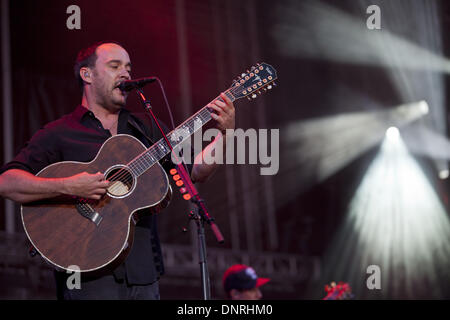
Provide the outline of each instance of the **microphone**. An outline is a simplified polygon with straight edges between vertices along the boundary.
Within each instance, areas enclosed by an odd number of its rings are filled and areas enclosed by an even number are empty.
[[[119,86],[118,87],[121,91],[126,92],[131,91],[131,90],[144,87],[147,84],[156,81],[157,77],[147,77],[145,78],[141,78],[133,80],[128,80],[121,82]]]

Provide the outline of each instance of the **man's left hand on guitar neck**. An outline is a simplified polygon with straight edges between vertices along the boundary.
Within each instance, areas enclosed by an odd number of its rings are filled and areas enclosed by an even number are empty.
[[[216,121],[216,128],[220,130],[224,136],[226,129],[235,129],[235,109],[232,101],[222,92],[220,95],[223,101],[221,101],[218,99],[214,100],[212,103],[208,104],[208,107],[214,110],[217,113],[211,113],[211,117]]]

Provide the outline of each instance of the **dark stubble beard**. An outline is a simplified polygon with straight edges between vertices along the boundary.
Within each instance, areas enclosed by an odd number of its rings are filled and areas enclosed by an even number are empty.
[[[96,92],[95,93],[96,97],[96,101],[99,105],[108,110],[113,111],[113,112],[118,111],[123,107],[125,107],[125,102],[120,101],[116,100],[113,95],[114,95],[113,90],[116,90],[114,89],[110,89],[103,83],[102,82],[101,86],[96,88]],[[126,101],[126,95],[125,97],[125,101]]]

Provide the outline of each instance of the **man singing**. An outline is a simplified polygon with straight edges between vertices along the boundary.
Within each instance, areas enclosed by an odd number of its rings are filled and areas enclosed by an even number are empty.
[[[103,143],[109,138],[117,134],[126,134],[137,137],[147,148],[162,137],[154,121],[134,115],[125,109],[127,94],[118,89],[119,83],[130,79],[131,69],[130,57],[127,52],[120,44],[113,42],[99,42],[79,52],[74,67],[75,75],[83,90],[81,104],[71,113],[48,124],[36,133],[15,158],[0,169],[0,195],[20,203],[24,203],[63,195],[67,195],[96,200],[102,199],[111,183],[106,181],[103,173],[90,174],[83,172],[64,178],[43,178],[35,176],[39,171],[50,164],[62,161],[73,161],[88,162],[94,159]],[[124,263],[111,272],[95,278],[82,279],[81,289],[68,289],[66,283],[67,274],[55,270],[58,299],[159,299],[158,280],[164,271],[155,215],[144,215],[136,225],[133,246]],[[217,164],[208,164],[202,159],[218,144],[226,141],[225,129],[235,129],[235,112],[233,104],[225,95],[221,94],[222,101],[216,100],[208,105],[214,111],[211,115],[220,131],[215,140],[196,156],[190,170],[192,181],[203,182],[216,170]],[[169,159],[162,164],[166,171],[173,167]],[[167,126],[162,125],[167,132]]]

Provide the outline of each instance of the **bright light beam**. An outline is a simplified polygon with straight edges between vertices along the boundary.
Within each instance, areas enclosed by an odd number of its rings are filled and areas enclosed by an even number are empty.
[[[282,18],[272,33],[278,44],[280,50],[283,55],[291,57],[297,57],[301,56],[345,63],[425,70],[450,72],[450,61],[443,57],[414,43],[392,33],[386,27],[386,17],[380,31],[369,30],[366,26],[366,20],[368,16],[363,9],[361,15],[357,17],[319,1],[304,0],[306,1],[291,1],[278,6],[278,15]],[[399,8],[399,12],[403,14],[404,8]],[[420,13],[422,17],[427,8]],[[383,16],[389,12],[382,12]],[[365,9],[369,5],[372,1],[365,6]]]
[[[395,130],[391,130],[382,145],[379,153],[370,166],[348,207],[348,213],[338,230],[324,259],[325,270],[322,282],[327,283],[331,281],[345,281],[350,282],[357,299],[373,298],[392,299],[437,299],[448,298],[450,291],[447,287],[450,279],[448,271],[450,267],[450,223],[444,207],[418,164],[409,153],[402,140]],[[366,280],[369,276],[366,272],[369,265],[378,265],[381,270],[381,290],[369,290],[366,285]]]
[[[278,22],[272,34],[282,54],[289,57],[331,61],[356,65],[384,67],[402,102],[422,100],[428,100],[430,115],[423,124],[446,136],[446,126],[445,91],[443,73],[450,73],[450,60],[443,56],[442,38],[446,35],[442,31],[440,20],[440,3],[436,1],[417,0],[411,1],[381,1],[375,0],[341,1],[345,4],[351,4],[351,10],[353,14],[320,1],[305,0],[281,2],[277,7]],[[369,30],[366,25],[366,20],[369,16],[366,12],[368,5],[379,5],[381,12],[381,30]],[[448,162],[435,160],[437,170],[448,170]]]
[[[429,129],[423,126],[411,125],[412,126],[407,126],[402,129],[402,137],[410,152],[414,154],[431,158],[437,160],[441,160],[446,163],[446,162],[450,161],[450,142],[448,138],[432,129]],[[438,168],[438,171],[443,171],[448,170],[445,168]]]
[[[391,125],[401,128],[423,116],[423,101],[402,105],[388,110],[370,111],[337,115],[318,119],[314,119],[291,124],[281,130],[286,138],[281,142],[280,150],[284,150],[280,160],[280,171],[276,178],[285,191],[277,197],[277,203],[283,203],[291,199],[304,190],[315,184],[323,181],[343,168],[371,148],[377,145],[383,140],[386,131]]]

